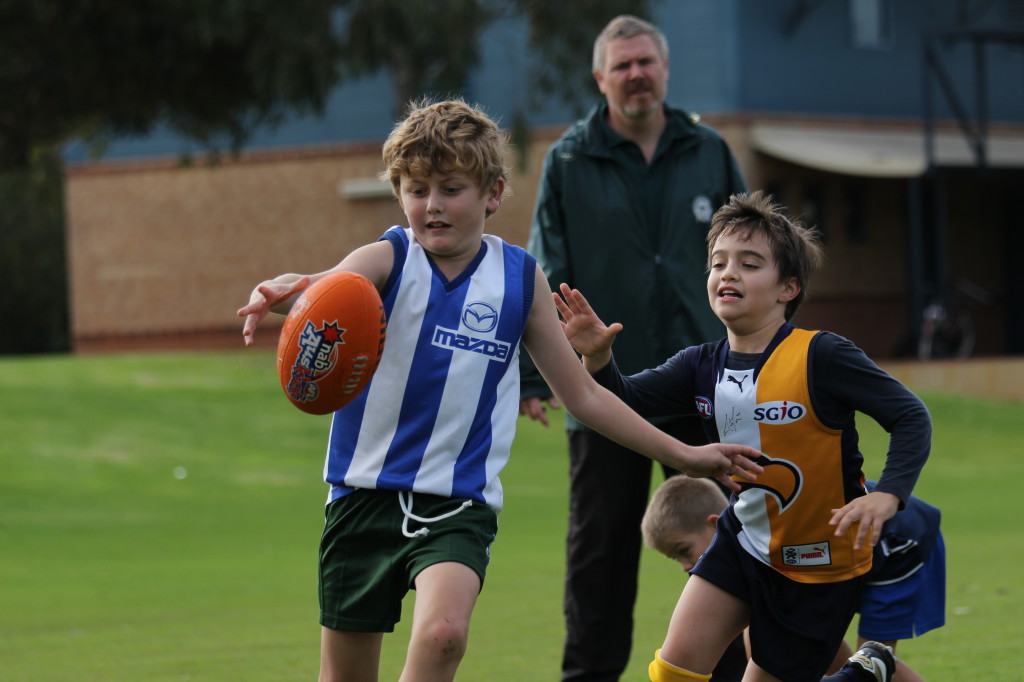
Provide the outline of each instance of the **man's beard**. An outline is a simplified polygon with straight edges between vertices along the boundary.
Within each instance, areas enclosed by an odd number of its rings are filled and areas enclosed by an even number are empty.
[[[646,106],[642,107],[631,105],[624,105],[621,109],[622,114],[627,118],[634,120],[641,120],[650,117],[662,107],[662,101],[658,100]]]

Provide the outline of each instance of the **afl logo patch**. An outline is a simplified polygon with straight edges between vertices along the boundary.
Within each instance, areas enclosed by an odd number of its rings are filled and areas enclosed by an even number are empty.
[[[702,396],[698,396],[695,398],[696,408],[701,417],[707,420],[711,419],[713,416],[713,403],[707,398]]]
[[[469,329],[478,333],[484,333],[492,331],[496,327],[498,320],[498,314],[496,309],[491,305],[487,303],[478,301],[470,303],[465,307],[462,316],[462,324]]]

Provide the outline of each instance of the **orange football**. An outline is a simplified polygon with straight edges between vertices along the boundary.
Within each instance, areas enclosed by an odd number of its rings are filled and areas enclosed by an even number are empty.
[[[384,346],[386,330],[386,317],[379,294],[371,282],[361,275],[350,272],[339,272],[325,276],[306,289],[295,303],[286,318],[279,338],[277,358],[280,382],[288,399],[303,412],[320,415],[331,413],[348,404],[364,389],[377,368]]]

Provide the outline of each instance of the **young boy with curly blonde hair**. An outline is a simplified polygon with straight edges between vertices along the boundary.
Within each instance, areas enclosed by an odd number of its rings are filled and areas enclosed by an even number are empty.
[[[384,171],[408,220],[408,227],[391,227],[377,242],[357,248],[324,274],[285,274],[259,284],[238,314],[245,318],[243,337],[250,346],[256,325],[271,311],[286,313],[300,292],[327,272],[352,271],[367,277],[380,291],[387,317],[387,342],[375,376],[357,399],[334,414],[324,472],[330,488],[320,552],[321,680],[376,681],[384,633],[393,631],[409,588],[417,593],[402,682],[452,680],[466,650],[470,618],[484,580],[504,495],[498,476],[510,454],[519,402],[518,354],[521,341],[561,401],[583,421],[653,459],[698,476],[710,476],[738,488],[729,476],[752,479],[761,468],[750,460],[758,451],[743,445],[686,446],[654,428],[590,378],[565,339],[542,271],[525,251],[483,231],[485,219],[498,210],[506,190],[505,135],[484,112],[461,101],[414,104],[383,145]]]

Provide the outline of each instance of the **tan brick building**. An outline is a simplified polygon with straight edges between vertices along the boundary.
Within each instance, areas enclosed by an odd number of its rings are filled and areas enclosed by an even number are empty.
[[[89,351],[107,348],[216,347],[241,343],[240,321],[235,314],[257,282],[287,271],[316,272],[333,266],[351,249],[376,239],[388,226],[405,222],[389,187],[375,179],[382,167],[379,142],[347,146],[245,153],[212,167],[182,167],[175,159],[74,165],[69,168],[66,181],[71,292],[71,334],[75,351]],[[489,222],[488,229],[517,244],[525,244],[542,154],[533,154],[531,166],[512,177],[513,194]],[[274,341],[272,333],[258,334],[260,346]],[[559,132],[538,136],[538,149]]]
[[[88,163],[69,167],[66,184],[71,292],[71,337],[75,351],[133,348],[216,348],[240,345],[240,320],[234,315],[257,282],[287,271],[316,272],[332,266],[352,249],[377,238],[388,226],[405,221],[388,187],[375,179],[382,168],[379,141],[340,146],[248,152],[214,166],[182,166],[174,159]],[[907,302],[912,275],[907,216],[915,174],[920,174],[921,130],[913,123],[733,116],[704,119],[725,135],[751,187],[771,190],[797,216],[824,229],[828,266],[814,278],[798,324],[829,329],[851,338],[874,358],[908,355],[912,321]],[[948,257],[952,273],[998,295],[1005,275],[984,253],[1005,231],[999,207],[1008,186],[969,177],[949,186]],[[538,178],[546,149],[565,127],[559,126],[535,131],[525,167],[516,169],[511,180],[512,193],[486,228],[515,244],[526,244]],[[995,306],[977,306],[972,312],[976,329],[975,355],[1004,354],[1006,316]],[[1024,156],[1020,130],[993,148],[1009,151],[1009,164]],[[956,133],[947,132],[949,160],[957,161]],[[260,346],[274,343],[270,327],[257,337]]]

